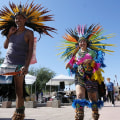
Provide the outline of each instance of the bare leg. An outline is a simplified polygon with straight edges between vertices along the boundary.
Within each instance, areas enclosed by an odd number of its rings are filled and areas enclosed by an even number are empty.
[[[92,107],[92,114],[93,120],[98,120],[99,117],[97,104],[93,104]],[[98,99],[98,93],[96,92],[88,92],[88,96],[91,102],[96,103],[97,103]]]
[[[76,113],[75,120],[83,120],[84,116],[84,106],[79,105],[81,104],[76,104],[76,112],[75,110]],[[76,93],[77,99],[80,99],[81,100],[85,98],[85,88],[80,86],[81,85],[76,85]]]
[[[15,87],[16,97],[16,110],[12,118],[12,120],[24,120],[24,101],[23,90],[23,86],[24,76],[22,75],[20,76],[14,76]]]
[[[24,106],[24,102],[23,89],[23,84],[24,76],[22,75],[20,76],[15,76],[14,79],[15,84],[16,96],[16,108],[20,108],[20,107]]]
[[[76,85],[76,93],[77,99],[85,99],[85,88],[79,85]]]
[[[98,93],[96,92],[88,92],[88,96],[91,102],[97,102],[98,100]]]

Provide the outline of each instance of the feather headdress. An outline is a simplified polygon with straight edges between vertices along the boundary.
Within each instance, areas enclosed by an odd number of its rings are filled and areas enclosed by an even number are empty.
[[[60,47],[60,49],[58,50],[65,49],[65,50],[57,55],[62,54],[62,56],[61,56],[65,61],[71,58],[79,49],[78,45],[80,41],[84,39],[85,40],[87,41],[88,48],[89,48],[97,52],[100,51],[102,51],[97,54],[109,53],[110,52],[115,52],[110,50],[105,49],[105,46],[114,46],[114,44],[111,44],[101,43],[102,40],[105,40],[114,36],[113,34],[105,35],[106,36],[101,36],[103,32],[103,28],[99,25],[98,24],[96,25],[92,24],[91,26],[87,28],[86,24],[85,26],[78,25],[74,30],[70,29],[67,30],[67,33],[69,33],[64,35],[66,36],[63,36],[64,40],[62,45],[57,47]],[[100,54],[99,57],[99,62],[101,58],[100,59]]]
[[[53,19],[52,15],[44,15],[49,12],[49,11],[40,5],[36,4],[35,5],[32,1],[31,4],[26,3],[25,5],[20,5],[22,4],[18,5],[18,6],[13,3],[9,3],[9,5],[11,9],[11,11],[8,7],[4,6],[0,11],[0,30],[2,31],[1,34],[5,36],[7,36],[9,30],[11,26],[15,26],[15,15],[19,14],[18,13],[24,16],[27,20],[25,24],[25,26],[26,26],[33,29],[33,30],[38,32],[40,34],[45,33],[45,34],[50,36],[52,37],[48,32],[48,31],[53,32],[55,32],[56,29],[45,25],[44,22],[49,21],[53,21]]]

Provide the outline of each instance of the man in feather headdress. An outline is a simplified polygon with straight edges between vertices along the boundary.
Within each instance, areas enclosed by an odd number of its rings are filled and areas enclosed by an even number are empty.
[[[16,109],[14,114],[12,118],[12,120],[23,120],[25,115],[24,112],[25,109],[24,104],[24,96],[25,98],[24,91],[24,84],[23,86],[25,76],[28,72],[28,70],[32,56],[33,52],[34,39],[34,35],[33,31],[26,28],[24,27],[26,26],[31,28],[36,31],[40,34],[44,33],[51,36],[47,31],[52,31],[53,33],[55,29],[50,27],[46,26],[45,27],[43,23],[40,22],[48,21],[52,20],[52,19],[51,15],[40,16],[48,12],[47,10],[43,10],[40,12],[38,12],[42,9],[41,5],[34,5],[33,2],[32,2],[29,7],[29,9],[27,4],[24,6],[21,5],[17,6],[14,3],[10,4],[11,10],[12,8],[13,13],[6,7],[5,6],[3,12],[1,9],[0,14],[0,16],[2,20],[0,22],[0,30],[2,30],[2,34],[6,36],[6,39],[4,43],[4,48],[8,50],[7,51],[5,59],[2,65],[3,66],[15,66],[16,68],[14,74],[10,73],[15,77],[13,77],[15,85],[16,99]],[[3,74],[5,75],[9,74],[7,73]]]
[[[24,115],[24,104],[23,87],[23,83],[25,74],[27,74],[29,66],[33,51],[34,36],[33,31],[26,29],[25,26],[26,18],[20,12],[15,15],[15,22],[17,26],[17,28],[13,27],[11,27],[8,33],[7,38],[4,43],[4,48],[7,49],[7,53],[3,64],[7,64],[18,65],[17,68],[17,69],[21,70],[21,71],[20,75],[16,75],[15,74],[14,79],[16,90],[16,110],[14,115],[12,119],[15,120],[16,120],[16,116],[21,114],[21,120],[23,119]]]

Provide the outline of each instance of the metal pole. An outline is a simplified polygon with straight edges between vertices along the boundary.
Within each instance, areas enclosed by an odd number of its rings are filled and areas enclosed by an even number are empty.
[[[50,79],[50,97],[51,95],[51,83],[52,81]]]
[[[36,80],[35,83],[35,102],[37,97],[36,96]]]
[[[35,80],[35,102],[37,97],[36,95],[36,80]],[[36,72],[35,72],[35,77],[36,77]],[[37,78],[36,79],[37,79]]]
[[[117,86],[118,86],[117,75],[115,75],[116,81],[117,82]]]
[[[46,85],[45,87],[45,98],[46,96]]]
[[[32,83],[31,85],[31,96],[32,94]]]

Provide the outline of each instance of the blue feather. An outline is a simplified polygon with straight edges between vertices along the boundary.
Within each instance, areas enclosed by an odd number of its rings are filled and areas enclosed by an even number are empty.
[[[103,107],[104,106],[104,102],[99,100],[100,101],[94,102],[89,102],[88,107],[91,108],[92,108],[92,107],[95,103],[99,109]]]
[[[86,106],[88,106],[89,103],[88,102],[86,99],[80,99],[82,100],[79,99],[75,99],[77,100],[73,100],[72,107],[75,108],[76,108],[76,104],[78,104],[83,107]]]
[[[94,60],[98,63],[100,63],[100,67],[106,67],[106,65],[104,63],[104,57],[105,53],[99,50],[100,51],[95,51],[96,53],[97,54],[95,59]]]

